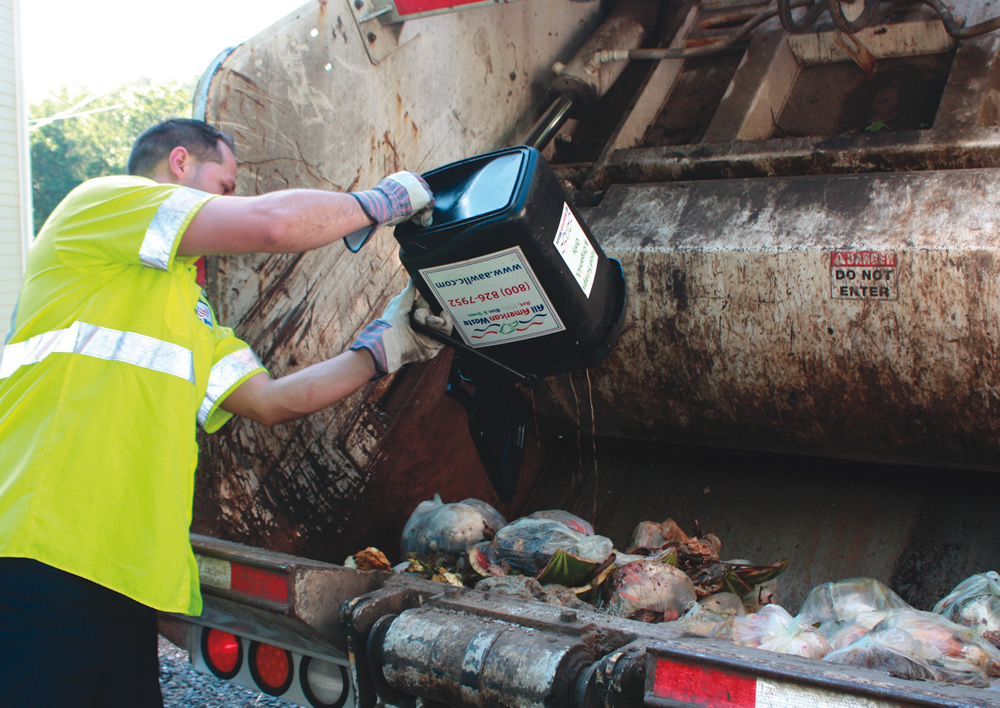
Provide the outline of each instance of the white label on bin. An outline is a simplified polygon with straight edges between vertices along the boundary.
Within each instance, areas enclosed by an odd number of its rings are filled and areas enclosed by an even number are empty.
[[[473,347],[490,346],[537,337],[566,330],[532,270],[519,246],[505,250],[458,262],[420,269],[419,273],[445,309],[452,315],[457,329],[466,343]]]
[[[598,261],[598,255],[586,235],[582,227],[570,209],[568,204],[564,203],[563,211],[559,227],[553,243],[574,276],[584,293],[589,298],[595,278]]]

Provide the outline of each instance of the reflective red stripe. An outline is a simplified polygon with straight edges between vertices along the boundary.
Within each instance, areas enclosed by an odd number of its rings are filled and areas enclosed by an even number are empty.
[[[275,573],[260,569],[240,565],[233,562],[231,566],[231,573],[230,590],[256,598],[278,603],[287,603],[289,598],[288,585],[288,575]]]
[[[756,679],[749,678],[691,664],[671,662],[663,659],[657,659],[654,690],[656,696],[682,702],[688,702],[708,708],[751,708],[756,706]]]
[[[397,11],[400,16],[443,9],[476,3],[480,3],[484,0],[396,0],[395,5]]]

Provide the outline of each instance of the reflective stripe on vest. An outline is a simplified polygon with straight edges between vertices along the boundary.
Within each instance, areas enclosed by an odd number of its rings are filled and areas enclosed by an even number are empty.
[[[218,400],[230,387],[248,373],[263,366],[257,357],[251,349],[247,348],[229,354],[214,364],[210,372],[208,388],[198,413],[198,423],[204,427],[210,413]]]
[[[189,213],[209,195],[204,192],[183,187],[175,190],[159,207],[145,234],[139,253],[140,260],[143,265],[165,271],[168,270],[174,243],[180,232],[181,226]]]
[[[191,351],[178,345],[133,332],[126,332],[75,321],[70,327],[37,335],[25,341],[6,345],[0,354],[0,380],[7,378],[22,366],[39,363],[52,353],[75,353],[106,360],[127,363],[179,377],[195,384],[193,356]]]

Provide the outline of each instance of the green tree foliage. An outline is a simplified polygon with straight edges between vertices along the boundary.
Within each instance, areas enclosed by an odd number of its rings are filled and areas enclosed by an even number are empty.
[[[58,203],[77,185],[93,177],[125,173],[128,156],[134,139],[144,130],[158,121],[171,117],[189,116],[195,80],[183,85],[176,82],[156,83],[143,79],[104,93],[96,93],[83,89],[63,89],[29,108],[29,119],[34,227],[36,233]]]

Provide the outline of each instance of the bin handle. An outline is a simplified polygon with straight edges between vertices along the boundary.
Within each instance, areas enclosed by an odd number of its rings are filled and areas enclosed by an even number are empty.
[[[411,317],[411,326],[417,332],[455,349],[464,355],[467,354],[477,358],[481,361],[498,369],[515,379],[516,382],[531,388],[538,386],[539,378],[532,374],[524,374],[498,361],[461,341],[425,325],[419,323]]]

